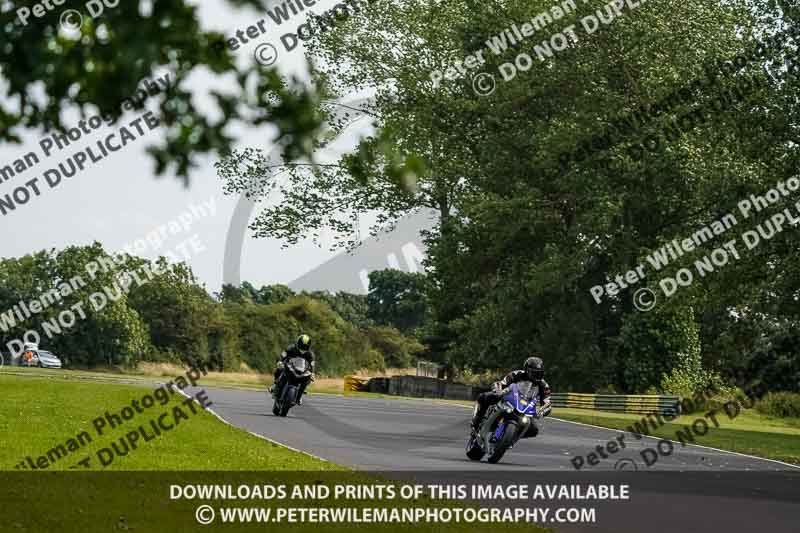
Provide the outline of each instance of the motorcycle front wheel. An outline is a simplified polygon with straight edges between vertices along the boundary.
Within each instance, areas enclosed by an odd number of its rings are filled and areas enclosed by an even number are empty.
[[[480,461],[486,453],[478,443],[476,437],[470,436],[468,440],[466,450],[466,454],[469,459],[473,461]]]
[[[289,384],[284,389],[281,394],[280,411],[277,416],[286,417],[291,407],[295,405],[297,397],[298,390],[297,386],[293,384]]]
[[[516,422],[509,422],[506,427],[502,436],[495,446],[493,452],[487,459],[488,462],[494,464],[500,461],[506,451],[513,445],[516,434],[518,430],[518,426]]]

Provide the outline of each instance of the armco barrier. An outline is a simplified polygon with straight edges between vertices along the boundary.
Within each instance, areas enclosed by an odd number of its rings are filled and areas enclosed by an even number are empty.
[[[429,377],[415,376],[400,376],[372,378],[368,381],[348,375],[345,379],[345,392],[359,390],[401,396],[464,400],[473,401],[483,389],[462,384],[450,382]]]
[[[458,383],[449,382],[428,377],[414,376],[395,376],[390,379],[389,384],[389,394],[394,395],[429,398],[472,400],[476,397],[478,393],[474,387]]]
[[[622,395],[600,394],[566,393],[555,393],[550,396],[554,407],[586,409],[642,414],[658,413],[664,415],[670,415],[679,414],[681,396],[663,395]]]
[[[345,379],[345,391],[367,391],[392,395],[414,397],[465,400],[474,401],[479,394],[487,389],[421,376],[401,376],[373,378],[369,380],[348,375]],[[681,397],[669,395],[626,395],[567,393],[554,393],[551,397],[553,407],[572,408],[642,414],[658,413],[664,415],[679,414]]]

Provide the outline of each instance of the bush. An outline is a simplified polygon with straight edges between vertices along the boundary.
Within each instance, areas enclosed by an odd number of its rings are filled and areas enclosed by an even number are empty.
[[[382,354],[387,366],[397,368],[408,368],[414,366],[417,357],[424,351],[424,347],[414,339],[403,335],[400,331],[392,327],[385,326],[367,327],[366,334],[371,344],[376,350]]]
[[[755,407],[758,412],[772,416],[784,418],[787,417],[800,417],[800,394],[789,392],[779,392],[775,393],[769,393],[762,398],[757,402]]]
[[[749,400],[745,399],[750,397],[741,389],[733,387],[725,387],[721,388],[716,388],[717,392],[713,396],[706,398],[702,405],[702,409],[698,409],[706,412],[711,411],[719,411],[725,409],[725,403],[733,402],[752,407]]]
[[[674,369],[669,373],[662,376],[660,391],[655,393],[677,395],[684,399],[690,399],[694,413],[722,409],[726,403],[744,395],[742,391],[726,384],[722,377],[717,373],[703,370],[695,371],[687,371],[683,369]],[[709,391],[714,391],[710,395]]]
[[[335,376],[357,371],[361,369],[384,370],[385,364],[382,353],[371,344],[367,335],[335,313],[327,303],[304,296],[296,296],[280,304],[263,305],[250,303],[225,305],[226,312],[238,329],[238,340],[241,347],[240,359],[250,367],[260,372],[273,372],[275,363],[281,352],[303,332],[312,337],[312,347],[317,357],[317,373],[321,376]]]

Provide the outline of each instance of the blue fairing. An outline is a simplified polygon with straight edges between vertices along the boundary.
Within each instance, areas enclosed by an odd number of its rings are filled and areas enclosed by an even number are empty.
[[[532,387],[528,384],[527,390],[522,391],[520,386],[514,382],[511,386],[508,394],[502,399],[506,402],[514,407],[517,412],[523,415],[534,416],[536,415],[536,396],[529,393],[533,392]]]

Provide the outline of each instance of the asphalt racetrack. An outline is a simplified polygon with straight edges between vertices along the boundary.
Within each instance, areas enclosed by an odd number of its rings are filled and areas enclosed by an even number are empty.
[[[522,440],[495,465],[467,460],[464,450],[472,410],[464,406],[427,400],[386,399],[313,394],[305,396],[304,405],[294,407],[285,419],[271,414],[272,400],[263,392],[206,388],[215,412],[229,423],[285,445],[355,469],[396,471],[403,470],[470,470],[495,472],[499,470],[530,471],[575,471],[571,461],[576,454],[585,457],[597,447],[615,439],[623,432],[564,421],[549,417],[543,421],[541,432],[536,438]],[[650,469],[678,471],[771,471],[800,470],[781,463],[697,446],[682,447],[679,442],[671,455],[661,456]],[[623,440],[627,446],[595,466],[584,465],[581,471],[596,471],[634,468],[647,469],[640,454],[641,450],[655,447],[659,439],[644,437],[640,440],[625,432]]]
[[[427,400],[405,400],[311,394],[284,419],[271,415],[272,402],[264,392],[206,388],[214,411],[228,423],[290,447],[341,464],[389,478],[428,484],[580,484],[625,484],[630,486],[630,500],[593,502],[550,500],[522,504],[533,507],[556,509],[561,506],[594,507],[597,514],[595,522],[543,524],[557,532],[672,533],[676,531],[705,533],[762,531],[766,533],[796,532],[800,521],[800,469],[787,464],[704,447],[675,445],[675,451],[648,467],[639,455],[642,449],[656,446],[658,439],[645,437],[640,440],[624,432],[625,448],[594,466],[575,471],[571,461],[575,455],[586,455],[624,433],[565,421],[547,418],[538,437],[521,441],[496,465],[468,460],[463,451],[472,410],[464,406]],[[486,506],[519,506],[519,502],[491,500],[478,502]]]

